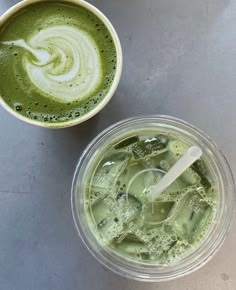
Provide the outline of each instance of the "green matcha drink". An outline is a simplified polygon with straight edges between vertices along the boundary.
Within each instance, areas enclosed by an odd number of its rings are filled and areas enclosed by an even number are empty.
[[[55,124],[69,122],[82,117],[94,110],[101,104],[110,92],[117,74],[120,69],[120,61],[117,57],[117,43],[116,35],[104,20],[98,11],[92,6],[82,1],[25,1],[4,21],[0,22],[0,97],[10,109],[27,118],[38,122]]]
[[[88,180],[85,196],[86,209],[91,228],[101,244],[110,248],[121,255],[133,260],[147,263],[168,264],[173,262],[189,251],[194,250],[205,237],[212,222],[217,201],[217,191],[214,185],[214,177],[203,158],[199,160],[153,202],[147,200],[146,195],[153,187],[187,150],[190,146],[178,136],[167,132],[156,130],[152,131],[147,130],[140,132],[134,132],[128,137],[122,138],[109,146],[103,154],[98,157],[91,172],[91,176]]]
[[[202,141],[177,130],[179,128],[165,126],[165,120],[160,123],[141,119],[142,124],[121,124],[119,130],[115,128],[96,140],[86,152],[85,157],[81,157],[79,172],[75,177],[74,184],[75,197],[74,201],[74,212],[76,222],[81,223],[80,230],[90,236],[90,242],[96,243],[99,249],[119,261],[122,259],[126,265],[140,265],[144,267],[157,267],[167,269],[175,265],[179,265],[190,256],[197,252],[212,233],[217,220],[222,192],[214,159],[210,157],[207,146]],[[151,203],[147,197],[153,188],[188,149],[194,145],[201,146],[204,152],[202,156]],[[86,242],[86,237],[81,236]],[[87,158],[86,163],[83,158]]]

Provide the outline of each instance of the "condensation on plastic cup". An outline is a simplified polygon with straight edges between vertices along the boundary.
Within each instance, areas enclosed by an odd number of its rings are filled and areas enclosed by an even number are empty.
[[[0,105],[13,116],[29,124],[47,128],[57,129],[69,127],[74,126],[83,122],[91,118],[101,111],[108,103],[111,99],[115,92],[119,83],[121,76],[123,64],[123,57],[122,50],[119,38],[117,33],[115,29],[109,20],[101,11],[91,4],[83,0],[63,0],[66,2],[75,4],[83,7],[97,16],[104,24],[107,28],[111,35],[116,49],[117,60],[115,76],[111,86],[109,90],[103,100],[92,110],[81,117],[78,117],[72,120],[62,122],[54,123],[48,123],[35,120],[26,117],[22,115],[10,107],[3,99],[0,94]],[[16,13],[22,9],[34,3],[41,2],[43,0],[23,0],[13,6],[5,12],[2,16],[0,14],[0,28]]]
[[[126,277],[141,281],[168,281],[188,274],[200,268],[210,260],[220,247],[225,239],[230,228],[235,208],[235,187],[232,173],[227,161],[218,147],[207,135],[195,127],[184,121],[172,117],[159,115],[150,115],[131,118],[112,125],[97,136],[87,147],[80,158],[76,168],[73,180],[71,198],[71,202],[74,221],[79,234],[84,243],[95,258],[105,266],[114,272]],[[206,237],[196,250],[173,265],[164,266],[148,265],[143,263],[131,261],[116,254],[101,246],[94,236],[89,227],[85,212],[83,195],[85,183],[85,177],[94,160],[96,155],[101,153],[104,147],[109,143],[113,143],[116,138],[127,135],[134,130],[144,129],[142,128],[162,128],[178,134],[191,143],[201,147],[205,158],[210,162],[211,168],[214,172],[216,177],[219,194],[214,222],[212,224]]]

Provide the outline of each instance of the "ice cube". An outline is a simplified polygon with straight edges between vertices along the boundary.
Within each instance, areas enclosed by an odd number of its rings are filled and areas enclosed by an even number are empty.
[[[198,193],[194,192],[188,194],[180,201],[180,205],[177,211],[177,213],[172,222],[173,226],[179,237],[186,240],[191,243],[194,242],[194,237],[195,239],[196,234],[201,232],[201,220],[205,220],[206,223],[211,212],[211,208],[201,197]]]
[[[134,159],[139,160],[137,159],[142,159],[148,156],[154,156],[164,152],[165,150],[166,152],[166,143],[162,143],[161,139],[157,137],[151,137],[153,138],[148,138],[144,140],[139,141],[133,145],[132,150],[133,155]]]
[[[126,166],[127,164],[129,159],[131,158],[131,154],[127,152],[121,151],[114,151],[103,159],[99,165],[98,169],[97,169],[95,174],[90,183],[91,190],[99,193],[103,195],[110,194],[114,195],[116,190],[115,191],[116,186],[115,186],[119,176]]]
[[[113,202],[115,201],[110,198],[99,198],[90,208],[91,214],[93,217],[94,221],[96,224],[100,224],[109,214],[110,216],[111,208],[111,204],[115,203]]]
[[[134,197],[126,193],[122,193],[117,196],[117,200],[113,202],[112,207],[108,208],[104,207],[104,204],[101,204],[102,208],[101,209],[105,214],[105,216],[99,213],[99,208],[96,208],[95,214],[99,217],[99,221],[97,228],[106,243],[110,242],[114,239],[118,239],[124,232],[127,226],[131,220],[136,218],[137,214],[141,211],[141,203]]]
[[[121,216],[120,217],[123,223],[127,223],[132,219],[134,219],[138,212],[140,212],[142,208],[142,203],[134,196],[130,194],[126,193],[119,193],[117,197],[118,204],[119,210]]]
[[[140,258],[140,260],[148,260],[150,256],[148,247],[143,243],[141,242],[137,242],[126,240],[123,241],[123,242],[117,245],[117,249],[124,255],[125,252],[128,256],[134,257],[135,259]]]

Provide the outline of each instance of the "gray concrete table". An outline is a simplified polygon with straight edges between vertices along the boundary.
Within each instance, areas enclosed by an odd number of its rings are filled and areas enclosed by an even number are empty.
[[[0,290],[7,290],[121,290],[155,290],[236,290],[236,226],[234,222],[230,235],[216,256],[202,269],[184,278],[166,283],[156,283],[148,284],[130,281],[116,275],[105,269],[89,254],[78,237],[73,223],[70,206],[70,189],[73,172],[81,152],[97,133],[113,123],[127,117],[140,114],[156,113],[167,114],[182,118],[196,125],[209,134],[222,148],[229,160],[235,173],[236,166],[236,1],[229,0],[93,0],[92,2],[110,18],[118,32],[122,43],[124,55],[124,71],[119,87],[113,99],[99,115],[83,124],[73,128],[58,131],[36,128],[18,121],[0,108]],[[0,0],[0,13],[18,1],[16,0]]]

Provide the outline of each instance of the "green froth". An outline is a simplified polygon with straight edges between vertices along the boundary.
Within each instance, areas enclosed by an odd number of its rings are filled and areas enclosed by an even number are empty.
[[[29,118],[41,121],[58,123],[68,121],[84,115],[89,112],[94,108],[102,101],[109,90],[113,80],[116,69],[116,50],[111,36],[108,30],[98,17],[84,8],[73,4],[60,1],[56,2],[48,1],[33,4],[28,7],[23,9],[11,18],[1,29],[0,34],[0,95],[9,106],[23,115]],[[37,58],[29,51],[22,47],[14,45],[14,41],[22,39],[26,42],[39,33],[43,33],[44,29],[60,25],[64,25],[78,29],[90,36],[93,40],[96,46],[100,60],[101,70],[101,75],[99,75],[99,81],[95,88],[81,100],[69,101],[67,103],[56,100],[38,88],[37,86],[33,85],[23,65],[24,58],[32,62],[38,62]],[[63,66],[59,57],[48,46],[48,52],[52,54],[51,65],[51,72],[55,75],[62,73]],[[67,82],[69,96],[72,91],[77,84]],[[67,63],[67,70],[73,65],[73,59],[68,54]],[[13,41],[12,45],[1,44],[8,41]],[[58,83],[59,88],[61,83]]]
[[[174,264],[197,249],[204,240],[209,232],[214,221],[216,207],[218,200],[217,186],[215,182],[215,176],[207,160],[204,156],[185,172],[161,194],[159,198],[151,204],[145,196],[151,189],[177,161],[192,144],[185,143],[181,138],[168,132],[146,130],[142,132],[134,132],[125,138],[121,136],[115,140],[113,144],[107,144],[98,154],[91,165],[86,176],[84,197],[86,214],[91,231],[100,244],[107,250],[133,261],[161,265]]]

